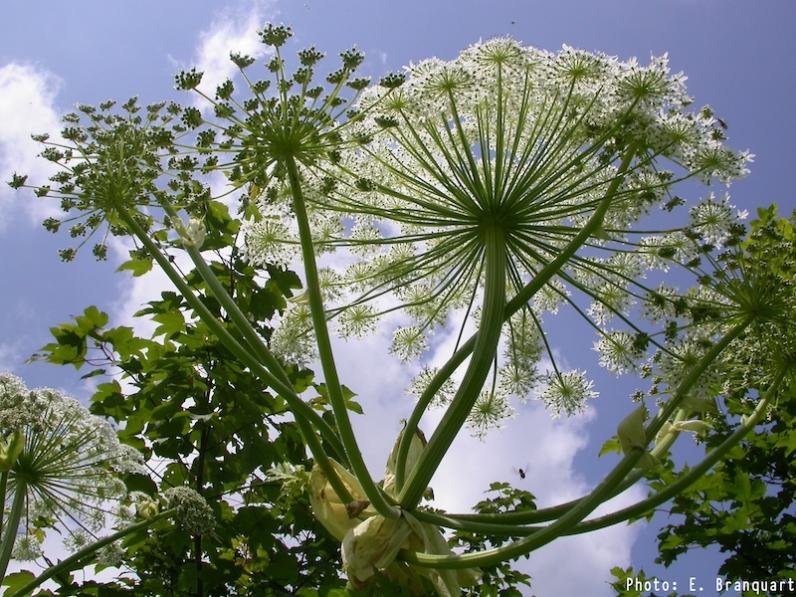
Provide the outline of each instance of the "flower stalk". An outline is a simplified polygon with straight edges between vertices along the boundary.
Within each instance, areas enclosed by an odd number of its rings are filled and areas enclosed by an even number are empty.
[[[11,508],[9,512],[8,517],[4,524],[5,528],[0,543],[0,579],[4,579],[15,541],[16,541],[18,528],[26,501],[27,485],[24,479],[16,478],[14,482],[15,488]]]
[[[488,223],[482,229],[484,251],[485,275],[482,320],[475,340],[472,357],[456,395],[448,408],[415,467],[410,473],[398,496],[398,500],[404,508],[411,510],[417,505],[439,464],[464,423],[480,393],[493,362],[502,330],[506,291],[506,241],[502,228],[496,224]],[[407,426],[403,436],[411,438],[416,429]]]
[[[343,395],[332,350],[320,288],[320,283],[313,245],[312,234],[309,223],[300,179],[295,161],[292,157],[287,157],[285,164],[287,169],[295,216],[298,225],[305,276],[314,332],[317,344],[326,386],[340,437],[348,460],[368,499],[376,510],[382,515],[388,518],[398,518],[400,514],[397,508],[390,504],[373,480],[365,464],[354,434]]]
[[[24,597],[31,594],[33,590],[48,580],[87,564],[97,551],[131,534],[149,527],[155,523],[174,514],[178,508],[173,508],[161,512],[147,519],[131,525],[98,540],[83,548],[67,558],[60,561],[56,565],[51,566],[35,578],[7,596],[9,597]]]

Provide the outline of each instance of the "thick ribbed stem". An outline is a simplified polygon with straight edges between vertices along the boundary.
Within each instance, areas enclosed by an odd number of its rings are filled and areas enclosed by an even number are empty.
[[[610,526],[644,515],[682,492],[698,480],[746,436],[761,421],[772,402],[784,378],[784,372],[780,372],[757,405],[751,416],[699,463],[666,487],[642,501],[607,515],[579,523],[565,534],[572,535],[595,531]],[[545,527],[530,527],[518,526],[505,520],[501,522],[486,522],[442,515],[435,513],[419,511],[413,514],[420,520],[459,530],[487,533],[506,536],[528,536],[541,530]],[[572,501],[569,506],[575,505],[578,501]]]
[[[0,544],[0,580],[4,579],[8,565],[17,535],[18,526],[25,503],[27,486],[24,480],[17,478],[15,481],[15,490],[11,508],[5,525],[5,531],[2,536],[2,541]]]
[[[0,504],[5,504],[5,499],[9,474],[6,472],[2,472],[0,475]],[[2,536],[2,532],[3,528],[5,514],[4,509],[0,509],[0,536]]]
[[[315,335],[325,382],[340,438],[353,473],[359,481],[368,499],[376,510],[385,517],[396,518],[400,516],[399,510],[390,504],[373,480],[367,468],[354,435],[340,383],[332,350],[323,302],[311,231],[309,223],[300,179],[295,161],[290,156],[283,161],[287,169],[293,202],[293,207],[298,226],[308,297]]]
[[[592,492],[579,500],[552,524],[539,530],[527,538],[492,549],[458,556],[434,556],[414,553],[406,555],[406,560],[424,566],[446,568],[463,568],[475,566],[489,566],[504,560],[525,554],[546,544],[560,536],[572,533],[578,523],[596,508],[615,494],[646,450],[646,447],[634,447],[614,468]],[[666,412],[672,413],[685,398],[704,372],[715,360],[723,349],[748,326],[748,321],[744,321],[729,330],[699,361],[685,376],[677,386],[676,390],[659,415],[645,429],[647,443],[660,428],[665,420],[661,414]]]
[[[399,495],[398,501],[406,508],[411,510],[416,506],[444,456],[466,420],[481,391],[494,359],[501,333],[506,294],[506,239],[503,231],[497,224],[490,224],[484,226],[482,231],[485,255],[485,285],[480,326],[476,339],[472,358],[457,392],[407,480]]]

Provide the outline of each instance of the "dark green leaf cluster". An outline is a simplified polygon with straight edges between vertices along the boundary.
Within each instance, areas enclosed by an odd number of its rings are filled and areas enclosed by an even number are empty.
[[[787,219],[778,215],[776,206],[759,210],[747,236],[733,243],[713,261],[714,270],[703,275],[702,284],[723,299],[724,305],[719,321],[750,321],[744,332],[723,354],[721,358],[723,409],[709,415],[714,428],[703,438],[705,452],[715,449],[737,429],[738,421],[751,415],[757,404],[757,397],[763,393],[782,375],[782,380],[764,428],[748,435],[712,470],[676,497],[669,508],[672,519],[659,533],[659,562],[667,566],[695,547],[718,546],[726,558],[717,572],[729,580],[759,581],[791,578],[796,559],[796,366],[796,213]],[[670,459],[654,472],[653,488],[660,488],[677,479],[684,471],[676,471]]]
[[[136,572],[137,580],[123,579],[110,583],[75,584],[76,578],[62,579],[62,584],[87,595],[98,589],[105,594],[165,595],[324,595],[346,583],[339,578],[339,547],[313,519],[306,492],[285,492],[280,482],[268,476],[268,469],[282,462],[309,469],[304,442],[295,423],[285,417],[286,407],[282,399],[271,394],[251,372],[240,366],[175,292],[164,292],[159,300],[153,301],[136,314],[157,324],[151,338],[138,337],[130,327],[108,327],[108,316],[91,306],[73,321],[52,329],[54,339],[37,358],[56,363],[90,368],[86,378],[122,372],[129,390],[114,379],[98,385],[92,400],[91,412],[118,422],[120,440],[144,452],[151,473],[126,476],[128,488],[154,497],[171,487],[188,486],[202,494],[212,508],[217,522],[214,531],[202,536],[187,536],[172,520],[165,519],[149,529],[124,540],[124,564]],[[243,261],[234,248],[230,256],[210,263],[214,271],[263,336],[271,334],[266,321],[285,307],[287,298],[299,284],[294,273],[269,267],[259,272]],[[230,246],[230,218],[221,204],[210,204],[208,244],[216,249]],[[311,371],[286,367],[297,390],[302,391],[313,381]],[[186,278],[197,291],[205,290],[199,275],[190,271]],[[219,305],[208,299],[207,305],[222,321],[225,315]],[[268,280],[262,285],[256,280],[264,273]]]
[[[778,407],[776,419],[761,432],[748,435],[745,440],[731,451],[727,459],[676,498],[668,511],[676,517],[659,531],[659,561],[667,566],[696,547],[717,546],[724,554],[725,559],[717,573],[731,580],[766,580],[789,577],[796,564],[796,422],[796,402],[792,399]],[[715,447],[732,432],[733,426],[724,422],[706,440],[706,450]],[[754,405],[748,402],[729,399],[727,405],[731,415],[748,414]],[[666,471],[661,479],[665,482],[674,478],[674,473]]]

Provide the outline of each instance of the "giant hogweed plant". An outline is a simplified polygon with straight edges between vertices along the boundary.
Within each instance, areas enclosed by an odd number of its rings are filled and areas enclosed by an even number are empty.
[[[645,515],[695,481],[793,390],[793,279],[756,255],[727,193],[708,192],[679,217],[683,180],[727,184],[746,173],[751,156],[726,148],[724,127],[708,107],[694,110],[682,76],[670,74],[665,56],[646,65],[565,47],[556,54],[526,47],[508,37],[475,44],[450,61],[425,60],[374,84],[356,73],[364,58],[356,49],[341,53],[342,65],[322,80],[316,75],[324,55],[313,48],[301,50],[295,62],[282,54],[291,29],[267,24],[260,35],[270,49],[266,80],[256,80],[254,59],[233,53],[244,89],[227,80],[212,93],[203,87],[201,72],[180,72],[176,86],[202,96],[206,109],[158,103],[142,110],[133,99],[116,112],[113,102],[77,108],[57,142],[38,136],[47,146],[42,155],[63,168],[35,194],[59,199],[67,216],[44,223],[52,231],[68,225],[73,237],[97,238],[93,253],[104,259],[108,235],[129,236],[136,246],[131,267],[143,272],[156,261],[198,315],[234,356],[287,404],[316,463],[307,484],[316,517],[341,542],[344,570],[354,587],[365,584],[379,570],[418,593],[429,582],[439,594],[455,594],[478,578],[478,569],[528,554],[560,536],[590,531]],[[596,488],[579,499],[539,510],[521,499],[518,507],[478,513],[443,513],[433,508],[428,485],[456,436],[467,428],[482,437],[510,414],[512,401],[541,398],[553,416],[578,414],[597,393],[584,371],[561,369],[544,315],[563,308],[580,317],[594,330],[601,364],[616,375],[634,371],[650,382],[607,445],[622,456]],[[400,312],[408,324],[395,330],[391,352],[403,360],[423,360],[435,331],[459,325],[453,354],[438,368],[424,367],[408,389],[418,400],[392,450],[381,482],[366,467],[349,418],[349,396],[337,372],[330,334],[358,337],[373,330],[381,316]],[[238,203],[246,257],[254,264],[302,264],[306,291],[292,303],[268,341],[255,332],[250,316],[232,300],[203,257],[207,209],[225,195]],[[701,432],[722,414],[715,406],[722,394],[747,392],[757,406],[707,458],[637,504],[597,518],[585,519],[601,504],[634,484],[661,461],[683,431]],[[290,385],[284,363],[319,360],[330,418]],[[207,293],[196,293],[175,265],[174,251],[185,251],[206,283]],[[470,553],[451,552],[441,528],[485,539]],[[429,407],[444,411],[427,441],[419,426]],[[760,341],[775,358],[750,364],[745,355]],[[665,279],[693,273],[694,286],[683,293]],[[221,305],[233,327],[224,326],[207,306]],[[210,181],[224,175],[228,187],[215,196]],[[27,187],[25,177],[15,176],[11,186]],[[69,248],[61,256],[72,260],[77,249]]]

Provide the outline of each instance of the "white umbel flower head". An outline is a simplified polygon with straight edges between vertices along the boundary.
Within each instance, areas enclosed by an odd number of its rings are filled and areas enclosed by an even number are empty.
[[[43,533],[34,533],[34,529],[56,527],[65,537],[65,544],[75,547],[93,539],[102,528],[113,523],[108,514],[108,502],[121,500],[127,493],[119,474],[140,469],[141,459],[140,453],[120,444],[114,431],[108,423],[92,415],[78,402],[53,389],[29,389],[16,377],[0,373],[0,431],[5,436],[11,433],[20,433],[24,441],[14,462],[9,465],[5,509],[13,512],[16,499],[24,500],[23,514],[17,523],[26,536],[43,537]]]
[[[539,397],[545,404],[549,412],[555,417],[564,415],[569,416],[575,415],[584,411],[588,401],[597,397],[598,393],[593,390],[593,382],[585,377],[585,371],[573,371],[559,373],[549,373],[546,378],[546,387],[541,393]]]
[[[603,336],[599,341],[595,343],[593,348],[599,355],[599,364],[616,375],[620,375],[636,369],[637,363],[641,356],[641,351],[634,344],[635,339],[632,334],[625,332],[613,332]]]
[[[165,496],[168,508],[177,508],[175,518],[181,528],[192,535],[202,535],[211,532],[215,526],[215,519],[212,510],[205,499],[193,489],[183,486],[166,489]]]
[[[467,419],[467,425],[470,431],[473,436],[482,440],[485,438],[489,431],[501,428],[507,419],[514,415],[514,411],[509,403],[507,396],[499,392],[486,390],[482,392],[476,402]]]
[[[367,330],[377,314],[401,310],[414,321],[396,333],[392,352],[404,360],[421,357],[432,333],[451,322],[452,312],[465,312],[460,329],[475,322],[486,279],[486,229],[498,228],[505,245],[507,302],[557,257],[590,220],[611,186],[616,187],[599,231],[515,312],[524,316],[524,334],[515,333],[513,320],[504,325],[503,352],[497,360],[502,389],[519,397],[533,390],[533,371],[544,351],[536,351],[534,363],[507,358],[532,327],[540,337],[542,315],[579,303],[583,295],[593,304],[590,311],[580,313],[601,329],[631,308],[647,269],[684,256],[694,244],[682,234],[656,235],[642,242],[632,228],[653,206],[668,200],[681,171],[688,177],[727,179],[744,174],[747,156],[727,149],[715,135],[715,122],[691,111],[683,75],[670,72],[666,55],[644,64],[566,47],[556,53],[529,48],[508,37],[473,44],[452,61],[432,59],[408,67],[406,82],[398,89],[367,88],[360,97],[358,117],[345,129],[352,143],[331,166],[302,167],[309,211],[340,214],[343,234],[325,244],[349,250],[343,271],[338,304],[326,308],[340,320],[344,336]],[[619,165],[629,153],[633,158],[620,174]],[[428,340],[421,342],[412,331],[419,329]],[[364,304],[373,305],[373,312],[364,313]]]

